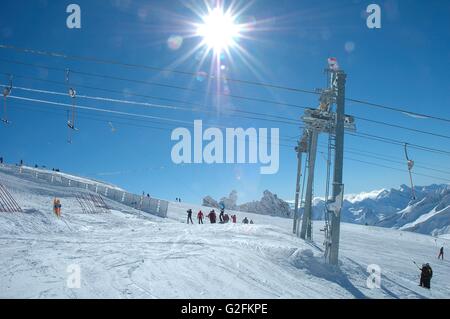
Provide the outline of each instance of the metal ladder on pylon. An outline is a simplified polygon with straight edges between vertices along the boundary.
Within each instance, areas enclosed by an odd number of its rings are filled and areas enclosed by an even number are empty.
[[[325,196],[324,215],[324,219],[325,223],[323,231],[324,231],[324,243],[323,243],[325,250],[325,257],[327,257],[331,243],[331,230],[330,213],[331,213],[328,209],[329,196],[330,192],[331,168],[331,159],[333,152],[335,148],[335,134],[330,133],[328,138],[327,155],[327,164],[326,187]]]

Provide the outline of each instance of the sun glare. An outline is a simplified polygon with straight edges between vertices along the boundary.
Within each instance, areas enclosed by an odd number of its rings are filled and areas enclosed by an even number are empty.
[[[216,52],[220,52],[234,46],[236,40],[240,35],[240,29],[239,25],[235,23],[234,17],[229,13],[224,11],[220,8],[215,8],[202,18],[203,22],[197,29],[197,35],[203,37],[203,43],[210,49],[212,49]]]

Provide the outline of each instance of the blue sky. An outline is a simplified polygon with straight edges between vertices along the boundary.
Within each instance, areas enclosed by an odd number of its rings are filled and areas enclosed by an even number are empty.
[[[244,60],[234,51],[222,61],[230,78],[273,83],[284,86],[313,89],[325,86],[324,70],[327,57],[334,56],[348,75],[346,93],[349,97],[450,118],[450,83],[448,76],[450,57],[450,2],[397,0],[373,1],[277,1],[261,0],[253,2],[239,18],[257,22],[253,29],[246,33],[250,39],[240,39],[239,44],[249,53]],[[291,147],[280,147],[280,170],[275,175],[259,175],[259,165],[241,164],[204,164],[174,165],[169,154],[174,143],[169,139],[173,123],[164,124],[86,111],[80,112],[73,144],[67,144],[66,110],[53,106],[9,99],[8,108],[11,125],[0,127],[0,154],[8,162],[17,162],[21,159],[31,165],[37,164],[111,182],[138,193],[144,191],[156,197],[171,199],[181,197],[184,201],[199,202],[206,195],[220,198],[236,188],[240,202],[258,199],[267,188],[286,200],[294,197],[296,155]],[[0,12],[0,43],[29,48],[193,72],[209,72],[209,60],[201,64],[195,53],[186,59],[181,59],[201,42],[200,38],[186,36],[194,30],[188,22],[201,22],[200,18],[186,5],[189,1],[139,1],[135,0],[77,1],[81,8],[82,29],[67,29],[66,24],[66,6],[73,2],[17,0],[4,3]],[[239,127],[279,127],[281,136],[290,137],[300,135],[300,129],[295,125],[233,117],[227,115],[232,108],[299,119],[302,109],[224,97],[217,101],[211,93],[215,86],[186,75],[22,53],[11,50],[0,49],[0,59],[17,61],[85,72],[109,75],[191,88],[196,92],[138,83],[91,77],[73,73],[70,78],[73,83],[102,89],[75,88],[79,94],[187,107],[200,103],[211,112],[207,114],[140,107],[123,104],[78,99],[77,104],[192,122],[198,118],[214,126]],[[401,172],[346,159],[344,170],[345,192],[352,193],[408,184],[407,170]],[[13,85],[66,93],[64,85],[64,72],[0,61],[0,83],[7,83],[6,73],[15,74]],[[346,113],[447,135],[450,131],[448,123],[418,118],[347,102]],[[317,96],[229,82],[229,94],[317,107]],[[366,122],[357,122],[358,131],[450,151],[448,140]],[[347,149],[378,153],[401,162],[404,156],[403,147],[349,136],[345,140]],[[420,165],[450,172],[449,157],[411,149],[411,157]],[[378,3],[382,10],[382,29],[372,30],[367,28],[364,13],[369,3]],[[325,183],[325,159],[318,153],[315,194],[322,197]],[[13,95],[70,103],[70,98],[14,90]],[[349,158],[405,169],[406,164],[385,162],[375,158],[346,153]],[[442,179],[417,176],[413,177],[416,184],[443,183]],[[167,45],[170,36],[183,36],[182,44],[176,51]],[[450,179],[450,174],[417,168],[417,173]],[[182,100],[189,104],[168,102],[136,95]],[[202,1],[190,1],[196,7],[204,9]],[[113,133],[110,128],[109,120],[117,130]],[[108,92],[104,89],[123,93]]]

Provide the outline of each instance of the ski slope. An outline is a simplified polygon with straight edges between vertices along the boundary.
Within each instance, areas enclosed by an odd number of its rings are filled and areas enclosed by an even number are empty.
[[[341,231],[341,264],[338,270],[323,263],[321,223],[314,223],[314,242],[306,242],[292,236],[290,219],[237,212],[239,221],[245,216],[254,221],[254,225],[232,224],[186,225],[186,210],[191,207],[195,214],[202,207],[183,203],[170,203],[167,219],[146,214],[107,199],[111,214],[88,215],[82,212],[70,188],[53,186],[40,181],[31,182],[0,170],[0,182],[6,186],[24,210],[24,213],[0,213],[0,298],[450,298],[450,262],[436,260],[440,245],[448,246],[450,240],[391,229],[343,224]],[[430,292],[418,286],[419,272],[412,260],[418,263],[429,262],[435,271]],[[382,271],[381,288],[367,289],[368,264],[378,264]],[[79,265],[81,270],[81,288],[68,288],[69,265]],[[52,212],[52,202],[54,195],[62,199],[62,219],[57,219]],[[211,209],[202,208],[205,213]]]

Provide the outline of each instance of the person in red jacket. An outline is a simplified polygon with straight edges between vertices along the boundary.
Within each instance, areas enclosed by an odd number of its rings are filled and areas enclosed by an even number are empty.
[[[235,223],[237,222],[237,217],[235,214],[231,216],[232,222]]]
[[[207,216],[210,220],[211,224],[217,223],[216,222],[216,214],[214,210],[212,210]]]
[[[203,224],[203,217],[204,215],[201,210],[200,210],[197,215],[198,221],[199,224]]]

